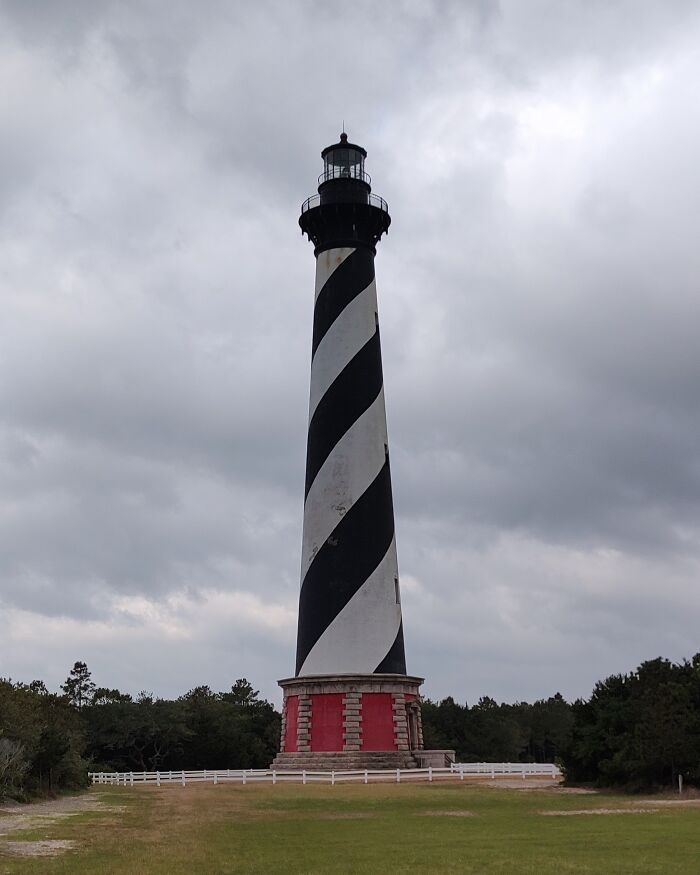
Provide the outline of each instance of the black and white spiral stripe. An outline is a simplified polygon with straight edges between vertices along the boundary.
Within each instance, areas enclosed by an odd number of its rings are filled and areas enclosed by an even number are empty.
[[[336,248],[321,252],[317,259],[303,541],[296,675],[352,673],[405,673],[405,666],[386,425],[373,253],[367,248]]]

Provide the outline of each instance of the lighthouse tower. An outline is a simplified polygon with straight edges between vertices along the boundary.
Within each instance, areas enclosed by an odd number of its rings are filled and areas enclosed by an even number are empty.
[[[386,201],[371,192],[370,176],[364,170],[366,151],[342,134],[339,142],[322,150],[323,167],[317,194],[303,202],[299,224],[315,248],[316,272],[299,612],[295,677],[280,681],[284,694],[281,752],[274,762],[276,768],[411,767],[423,745],[418,691],[423,678],[407,676],[404,646],[374,264],[376,245],[391,223]]]

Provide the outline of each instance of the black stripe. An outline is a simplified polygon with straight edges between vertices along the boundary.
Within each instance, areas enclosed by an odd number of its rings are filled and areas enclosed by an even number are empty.
[[[402,620],[395,640],[385,657],[375,670],[374,673],[385,674],[406,674],[406,668],[403,629]]]
[[[374,278],[374,256],[368,249],[358,248],[337,267],[326,282],[317,297],[314,309],[314,317],[312,351],[313,355],[323,337],[345,307],[358,295],[367,288]]]
[[[344,516],[331,535],[321,547],[312,562],[303,581],[300,596],[296,673],[298,673],[310,651],[328,626],[365,582],[383,559],[391,544],[394,534],[394,523],[390,472],[388,459],[374,481]]]
[[[379,329],[346,366],[327,390],[316,408],[309,424],[307,448],[305,496],[308,492],[319,470],[337,443],[362,414],[368,409],[378,396],[383,384]]]

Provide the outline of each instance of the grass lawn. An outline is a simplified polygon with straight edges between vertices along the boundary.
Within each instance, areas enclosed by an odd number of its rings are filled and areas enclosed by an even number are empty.
[[[574,795],[555,790],[511,790],[457,783],[351,786],[247,785],[193,785],[183,787],[97,788],[89,792],[102,802],[102,809],[83,812],[0,837],[0,875],[66,875],[119,873],[177,875],[204,873],[285,873],[382,873],[534,873],[538,875],[644,873],[700,873],[700,800],[679,806],[663,800],[606,795]],[[16,857],[8,853],[8,841],[23,842],[42,839],[73,840],[75,847],[54,857]]]

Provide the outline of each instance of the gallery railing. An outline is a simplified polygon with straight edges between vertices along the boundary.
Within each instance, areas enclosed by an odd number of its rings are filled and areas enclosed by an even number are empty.
[[[366,201],[369,205],[388,213],[388,204],[383,198],[375,194],[369,193]],[[321,195],[315,194],[305,200],[301,208],[301,212],[302,214],[313,208],[318,207],[321,203]]]

